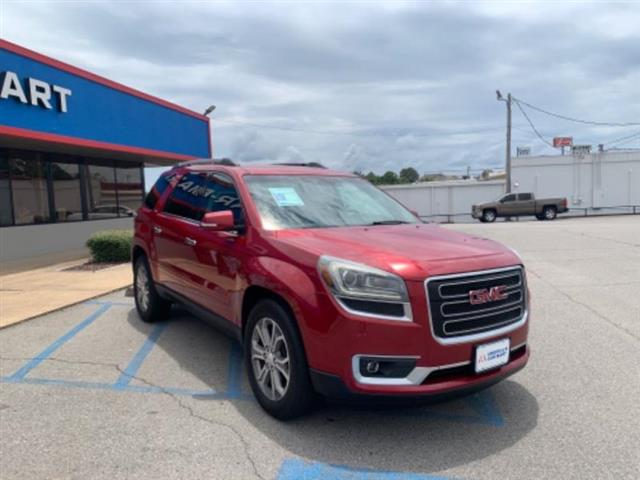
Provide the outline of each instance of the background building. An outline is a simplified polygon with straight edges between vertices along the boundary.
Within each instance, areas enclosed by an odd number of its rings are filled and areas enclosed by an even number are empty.
[[[10,43],[0,39],[0,261],[5,265],[12,261],[81,249],[90,234],[99,230],[130,227],[133,213],[140,204],[144,193],[143,166],[148,165],[167,165],[197,157],[211,157],[211,149],[208,117]]]
[[[640,150],[630,151],[607,151],[584,154],[528,157],[517,157],[512,160],[512,192],[533,192],[536,197],[566,197],[574,214],[595,213],[629,213],[635,211],[640,212]],[[482,181],[471,179],[448,181],[424,182],[406,185],[382,186],[386,191],[426,220],[437,222],[456,222],[473,221],[470,215],[472,205],[496,199],[505,192],[504,180]]]
[[[635,205],[640,207],[640,151],[607,151],[584,154],[529,157],[519,157],[513,160],[512,178],[513,191],[532,192],[538,197],[562,196],[568,198],[570,207],[591,209],[621,207]]]

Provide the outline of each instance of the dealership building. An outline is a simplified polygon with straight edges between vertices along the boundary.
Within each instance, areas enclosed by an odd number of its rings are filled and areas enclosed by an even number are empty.
[[[80,251],[89,235],[94,231],[131,227],[133,214],[140,204],[145,191],[143,167],[169,165],[196,157],[211,157],[210,121],[203,115],[0,39],[0,261],[4,265],[27,258],[45,257],[54,253]]]

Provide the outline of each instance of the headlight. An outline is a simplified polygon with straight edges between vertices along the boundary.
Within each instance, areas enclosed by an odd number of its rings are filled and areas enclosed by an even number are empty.
[[[365,265],[345,260],[327,256],[322,256],[318,263],[318,269],[321,277],[335,297],[344,308],[358,314],[389,319],[406,320],[411,320],[411,310],[406,286],[403,280],[394,274]]]
[[[408,296],[404,281],[399,277],[391,273],[361,264],[326,256],[321,256],[318,267],[324,281],[336,295],[354,298],[388,301],[408,302]]]

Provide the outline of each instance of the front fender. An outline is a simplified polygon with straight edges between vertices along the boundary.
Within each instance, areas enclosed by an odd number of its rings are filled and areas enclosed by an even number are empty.
[[[295,265],[272,257],[255,257],[248,270],[252,272],[248,279],[249,286],[258,286],[273,292],[285,299],[293,311],[299,324],[304,323],[309,311],[318,311],[318,285],[314,283],[310,277],[310,273]],[[301,329],[307,325],[300,325]]]

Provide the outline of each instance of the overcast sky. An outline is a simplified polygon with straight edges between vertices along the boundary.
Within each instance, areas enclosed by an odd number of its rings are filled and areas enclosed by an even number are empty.
[[[496,87],[536,106],[573,117],[606,122],[640,122],[640,2],[615,3],[501,2],[255,2],[89,2],[20,1],[0,0],[0,37],[198,111],[214,103],[217,107],[212,117],[215,156],[246,162],[265,161],[317,161],[339,169],[383,172],[413,165],[420,173],[501,167],[504,161],[505,104],[495,101]],[[640,131],[640,127],[596,127],[567,122],[530,110],[526,111],[543,136],[573,135],[576,143],[604,144]],[[558,153],[536,137],[518,109],[514,108],[514,146],[530,146],[534,153]],[[640,135],[616,146],[640,148]]]

